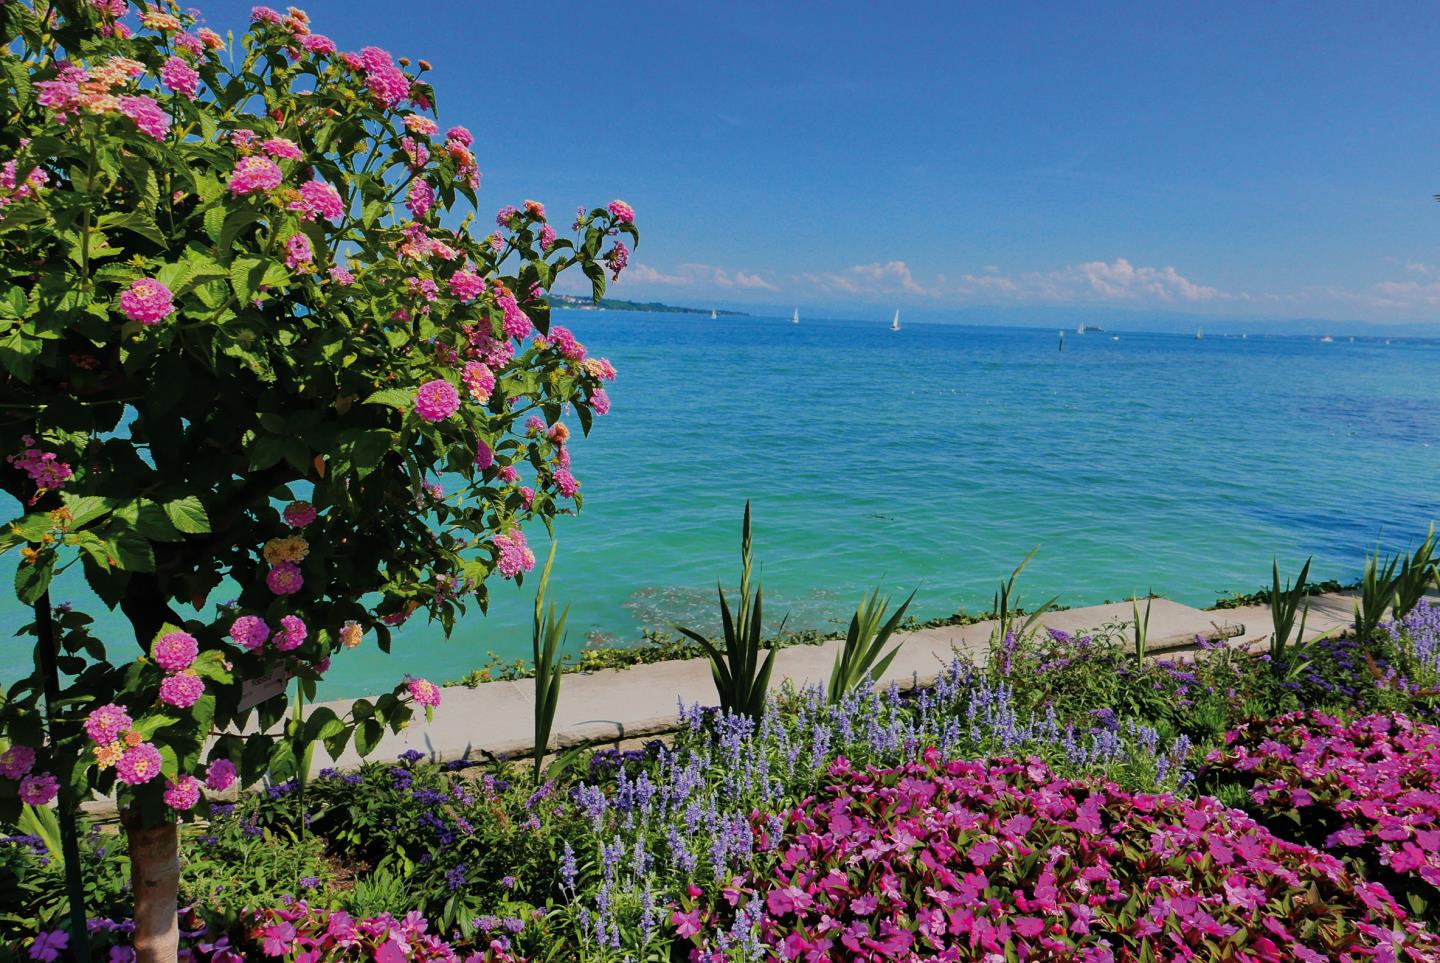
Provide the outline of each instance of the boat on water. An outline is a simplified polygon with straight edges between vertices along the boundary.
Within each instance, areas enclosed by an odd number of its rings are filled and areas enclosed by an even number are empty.
[[[1199,327],[1197,327],[1194,337],[1196,341],[1203,340],[1203,330]]]
[[[710,313],[710,319],[715,321],[718,317],[717,312],[713,307]]]
[[[889,330],[893,332],[897,332],[901,330],[900,319],[900,311],[897,309],[891,322]]]
[[[1326,335],[1320,339],[1321,343],[1334,343],[1333,337]]]
[[[1120,339],[1118,335],[1112,335],[1110,339],[1112,342],[1119,341]]]
[[[1077,326],[1075,333],[1078,335],[1083,335],[1087,327],[1082,323]]]
[[[795,308],[792,314],[791,323],[794,324],[799,324],[800,320],[798,312],[798,308]]]

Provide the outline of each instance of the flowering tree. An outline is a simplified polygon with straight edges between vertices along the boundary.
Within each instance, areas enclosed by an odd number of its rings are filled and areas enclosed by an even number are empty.
[[[36,611],[36,673],[12,686],[0,708],[0,818],[15,818],[22,804],[72,806],[95,793],[116,793],[133,858],[139,958],[174,958],[178,821],[205,809],[202,791],[296,774],[309,744],[368,752],[384,732],[440,700],[434,685],[416,678],[347,712],[289,713],[289,690],[310,699],[332,656],[371,637],[388,651],[389,629],[421,611],[449,631],[469,600],[484,608],[486,578],[522,579],[535,563],[520,524],[579,509],[561,414],[572,409],[582,431],[610,405],[603,386],[615,372],[550,320],[545,294],[561,271],[579,266],[599,296],[629,258],[621,233],[638,242],[631,209],[621,201],[576,215],[573,240],[559,238],[538,202],[501,209],[487,237],[473,228],[479,172],[467,129],[437,127],[426,69],[374,47],[343,54],[300,13],[259,9],[237,45],[177,9],[142,6],[134,23],[125,0],[54,0],[35,10],[20,2],[0,4],[0,106],[6,115],[0,171],[0,442],[8,453],[0,484],[23,505],[0,547],[21,552],[15,592]],[[139,645],[92,637],[85,614],[51,607],[48,589],[55,572],[78,564],[98,598],[126,615]]]

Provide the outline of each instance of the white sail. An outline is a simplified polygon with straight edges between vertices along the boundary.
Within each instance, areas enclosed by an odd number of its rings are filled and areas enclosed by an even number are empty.
[[[1085,324],[1081,323],[1077,325],[1075,333],[1078,335],[1083,335],[1085,332]]]
[[[716,310],[712,308],[710,315],[710,320],[716,320],[718,316]]]
[[[1195,340],[1203,340],[1203,332],[1201,328],[1197,327],[1195,335]]]
[[[897,308],[890,326],[890,331],[901,331],[900,318],[900,312]]]
[[[794,324],[798,324],[800,320],[798,312],[798,308],[795,308],[792,314],[791,323]]]

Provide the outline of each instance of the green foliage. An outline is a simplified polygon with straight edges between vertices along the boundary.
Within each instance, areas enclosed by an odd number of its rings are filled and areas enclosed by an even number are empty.
[[[1309,601],[1304,589],[1312,559],[1307,559],[1292,587],[1288,579],[1282,588],[1277,561],[1272,560],[1272,587],[1270,595],[1270,606],[1273,630],[1268,647],[1272,658],[1277,660],[1283,658],[1292,639],[1296,647],[1304,646],[1305,642],[1304,634],[1309,612]]]
[[[751,511],[747,500],[744,512],[741,549],[742,565],[736,613],[733,617],[724,588],[717,583],[724,638],[723,649],[696,631],[680,626],[675,627],[702,648],[709,659],[721,706],[730,711],[757,719],[763,714],[776,651],[773,647],[762,657],[762,587],[756,582],[752,593]]]
[[[1019,638],[1028,635],[1043,614],[1055,606],[1059,596],[1053,597],[1026,615],[1023,622],[1016,622],[1025,613],[1019,606],[1019,595],[1015,588],[1018,577],[1038,551],[1038,544],[1013,570],[1008,579],[1001,582],[994,597],[992,616],[997,622],[992,634],[992,647],[1011,637]]]
[[[1132,622],[1134,633],[1134,660],[1137,667],[1143,667],[1147,655],[1148,627],[1151,611],[1152,597],[1147,595],[1147,603],[1142,617],[1138,604],[1138,598],[1132,598]]]
[[[559,658],[560,649],[564,639],[568,608],[557,617],[554,602],[550,604],[548,611],[544,608],[545,597],[557,544],[553,542],[538,586],[534,608],[532,649],[535,672],[534,699],[535,705],[534,756],[534,777],[537,785],[541,779],[543,761],[547,751],[555,714],[558,706],[562,673]]]
[[[889,597],[882,598],[876,588],[868,598],[862,600],[851,620],[842,647],[838,650],[827,688],[827,696],[832,703],[837,702],[848,692],[864,682],[877,680],[887,669],[899,651],[899,645],[882,655],[885,646],[903,618],[914,597],[914,592],[886,619]]]
[[[22,603],[41,603],[55,573],[73,565],[102,602],[128,616],[135,641],[93,639],[83,613],[57,613],[63,709],[51,730],[42,724],[40,670],[15,682],[0,703],[0,737],[38,749],[37,772],[56,774],[77,799],[118,793],[119,803],[148,824],[178,818],[162,798],[168,784],[203,777],[208,760],[230,759],[244,783],[298,774],[318,743],[335,756],[352,745],[363,754],[411,719],[406,688],[294,723],[291,694],[308,701],[350,623],[388,652],[391,627],[419,613],[447,634],[469,606],[484,608],[506,537],[580,507],[560,490],[567,409],[588,433],[609,369],[551,324],[547,293],[564,271],[578,269],[599,297],[620,237],[639,242],[628,206],[582,211],[571,236],[557,238],[539,204],[502,214],[493,235],[476,230],[478,172],[467,132],[436,134],[427,65],[369,65],[302,44],[296,21],[256,22],[227,49],[180,42],[197,15],[179,10],[132,32],[117,30],[95,3],[58,3],[39,15],[22,3],[0,8],[0,92],[16,186],[0,189],[0,407],[0,450],[48,457],[65,471],[48,475],[5,462],[0,486],[25,507],[0,535],[0,551],[19,551],[15,591]],[[80,723],[93,708],[114,702],[164,761],[161,774],[131,787],[98,762]],[[204,682],[204,695],[183,709],[156,699],[170,673],[145,654],[160,635],[183,629],[202,650],[189,672]],[[239,615],[261,617],[273,632],[286,616],[304,619],[303,643],[242,647],[226,636]],[[200,75],[194,97],[161,83],[162,67],[178,60]],[[420,406],[417,391],[424,384],[461,397],[453,414]],[[279,509],[303,498],[319,515],[295,529]],[[266,584],[277,557],[297,568],[286,590]],[[235,609],[215,609],[211,594],[226,582],[239,586]],[[475,364],[496,382],[486,391],[461,376]],[[18,796],[0,792],[0,819],[19,816]],[[442,475],[456,488],[437,498],[428,485]],[[377,71],[402,91],[392,98],[376,85]],[[507,470],[535,477],[533,498]]]
[[[1382,562],[1379,546],[1367,556],[1358,596],[1354,604],[1354,626],[1357,634],[1362,640],[1371,638],[1396,600],[1397,572],[1401,562],[1401,555],[1390,556]]]
[[[1429,529],[1426,537],[1411,554],[1402,558],[1400,569],[1395,577],[1393,611],[1393,619],[1403,619],[1417,605],[1427,590],[1434,586],[1440,574],[1440,561],[1436,558],[1437,538],[1433,523]]]

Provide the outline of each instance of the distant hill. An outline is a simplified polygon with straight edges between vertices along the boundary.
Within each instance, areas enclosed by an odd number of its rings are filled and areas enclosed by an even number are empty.
[[[562,307],[581,310],[622,310],[642,312],[690,314],[711,314],[710,309],[702,309],[673,306],[658,302],[638,302],[618,299],[602,298],[597,304],[590,298],[561,294],[552,294],[549,299],[553,307]],[[748,313],[716,309],[715,313],[720,316],[749,317]]]

